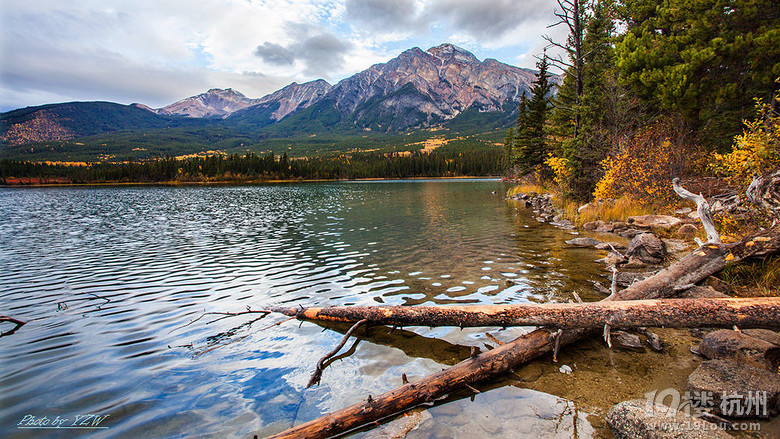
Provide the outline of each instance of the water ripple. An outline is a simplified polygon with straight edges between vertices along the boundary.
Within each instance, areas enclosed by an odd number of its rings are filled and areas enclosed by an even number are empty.
[[[596,276],[595,253],[581,252],[574,256],[561,251],[567,233],[535,223],[499,199],[484,196],[501,187],[497,182],[424,182],[311,184],[241,187],[132,187],[0,189],[0,313],[31,321],[15,334],[0,339],[0,437],[23,437],[25,432],[14,427],[25,414],[71,417],[87,413],[109,414],[107,429],[93,432],[96,437],[189,435],[196,431],[204,435],[237,436],[276,431],[397,385],[397,364],[424,375],[454,362],[453,351],[467,356],[470,332],[401,333],[394,342],[369,339],[356,345],[355,353],[328,369],[322,386],[304,391],[311,365],[342,336],[315,325],[289,322],[278,316],[219,320],[198,318],[209,312],[235,311],[272,305],[503,303],[567,298],[568,291],[586,288],[588,276]]]

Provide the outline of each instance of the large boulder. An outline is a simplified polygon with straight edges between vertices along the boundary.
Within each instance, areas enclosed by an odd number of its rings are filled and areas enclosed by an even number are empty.
[[[596,230],[596,229],[605,225],[605,222],[601,220],[597,220],[595,221],[587,222],[582,225],[583,230],[590,231]]]
[[[628,223],[636,227],[647,228],[660,227],[658,228],[669,229],[681,223],[681,220],[675,217],[666,215],[643,215],[641,216],[633,216],[628,218]]]
[[[695,418],[683,412],[668,413],[670,409],[665,406],[650,403],[644,399],[638,399],[619,403],[611,408],[606,417],[606,421],[612,428],[616,438],[623,439],[698,439],[703,438],[726,439],[733,438],[714,424],[705,420]]]
[[[696,225],[692,224],[683,224],[678,231],[678,236],[684,239],[688,240],[692,240],[698,233],[698,229]]]
[[[688,392],[693,395],[694,403],[705,409],[709,409],[718,414],[729,417],[766,418],[773,416],[780,411],[780,375],[766,370],[727,360],[711,360],[703,362],[688,378]]]
[[[741,332],[723,329],[709,333],[703,339],[699,347],[699,352],[704,356],[710,359],[724,359],[738,361],[754,367],[763,368],[776,372],[780,363],[780,347],[774,344]]]
[[[666,255],[666,246],[664,242],[655,235],[651,233],[643,233],[633,237],[628,247],[627,256],[634,257],[647,264],[658,264],[662,262]]]

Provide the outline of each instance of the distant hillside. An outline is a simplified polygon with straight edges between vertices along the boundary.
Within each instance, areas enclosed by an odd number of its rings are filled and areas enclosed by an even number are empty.
[[[69,102],[71,103],[52,104],[15,110],[0,114],[0,138],[4,144],[17,145],[52,140],[69,140],[97,134],[121,131],[158,129],[186,125],[203,124],[198,121],[184,121],[165,118],[134,105],[123,105],[107,102]]]

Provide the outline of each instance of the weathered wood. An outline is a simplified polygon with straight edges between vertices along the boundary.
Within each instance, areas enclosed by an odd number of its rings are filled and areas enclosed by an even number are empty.
[[[10,335],[16,332],[20,328],[28,322],[26,322],[12,317],[6,316],[0,316],[0,322],[5,322],[14,323],[15,327],[8,331],[0,333],[0,336]]]
[[[780,326],[780,298],[774,297],[752,298],[674,299],[569,303],[486,305],[404,306],[352,306],[317,308],[275,308],[274,311],[302,319],[349,322],[365,321],[371,324],[402,326],[447,326],[472,327],[495,326],[499,327],[520,326],[546,326],[565,329],[578,328],[598,328],[608,324],[615,328],[661,326],[682,328],[705,327],[731,327],[736,325],[742,328]]]
[[[356,329],[368,321],[365,318],[356,322],[346,333],[338,345],[319,360],[316,366],[315,371],[307,384],[307,388],[315,384],[319,384],[320,382],[321,376],[325,366],[326,361],[336,355]]]
[[[707,200],[700,194],[695,194],[682,187],[679,182],[679,178],[673,178],[673,190],[682,198],[696,203],[697,207],[697,212],[707,235],[707,243],[720,243],[722,242],[716,229],[709,207]]]
[[[754,203],[764,208],[775,220],[780,219],[780,170],[775,170],[764,175],[754,174],[752,182],[746,192],[747,198]]]
[[[370,422],[376,421],[426,403],[431,403],[445,396],[451,392],[485,379],[510,372],[514,368],[552,350],[554,343],[554,338],[550,330],[540,329],[519,338],[512,342],[463,361],[449,368],[414,382],[409,383],[379,396],[368,396],[365,400],[359,403],[326,415],[314,420],[291,428],[270,438],[325,438],[349,431]],[[568,331],[563,334],[562,344],[571,342],[584,333],[583,331]]]

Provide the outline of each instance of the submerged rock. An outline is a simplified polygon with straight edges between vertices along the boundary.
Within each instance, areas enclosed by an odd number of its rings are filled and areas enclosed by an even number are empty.
[[[780,347],[774,344],[741,332],[730,330],[719,330],[707,334],[703,339],[698,350],[702,355],[710,359],[724,359],[737,361],[754,367],[763,368],[776,372],[780,363]]]
[[[615,433],[615,437],[622,439],[671,439],[704,438],[725,439],[732,438],[715,424],[704,420],[695,418],[682,412],[677,412],[670,416],[665,415],[670,409],[666,406],[650,404],[646,399],[639,399],[622,402],[612,407],[606,416],[606,420]]]
[[[644,347],[641,340],[639,336],[623,331],[612,331],[610,335],[612,346],[617,348],[636,351],[644,351]]]
[[[780,411],[780,375],[766,370],[727,360],[711,360],[703,362],[688,378],[688,390],[691,395],[699,395],[707,400],[698,401],[701,407],[708,409],[720,415],[731,417],[768,418]]]
[[[565,241],[566,244],[583,247],[594,247],[602,243],[602,242],[593,238],[584,237],[575,238],[570,240]]]
[[[639,327],[636,331],[647,337],[646,342],[654,351],[659,352],[663,352],[664,346],[663,340],[656,334],[650,331],[644,327]]]

